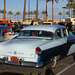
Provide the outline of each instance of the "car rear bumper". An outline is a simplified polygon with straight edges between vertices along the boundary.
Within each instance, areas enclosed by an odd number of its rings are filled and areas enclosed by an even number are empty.
[[[5,59],[0,59],[0,63],[8,64],[13,65],[26,66],[33,67],[37,67],[38,68],[43,67],[43,63],[41,62],[28,62],[20,60],[19,62],[15,62],[9,61]]]

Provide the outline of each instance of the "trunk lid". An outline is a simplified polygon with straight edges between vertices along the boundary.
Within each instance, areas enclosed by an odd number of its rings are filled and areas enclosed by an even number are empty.
[[[23,58],[21,57],[26,58],[34,58],[35,56],[35,51],[36,47],[37,47],[48,42],[48,40],[36,39],[14,39],[12,40],[8,41],[10,42],[4,42],[2,45],[6,46],[5,47],[1,49],[5,52],[2,53],[0,53],[0,54],[4,54],[5,53],[6,56],[14,56],[19,57]]]

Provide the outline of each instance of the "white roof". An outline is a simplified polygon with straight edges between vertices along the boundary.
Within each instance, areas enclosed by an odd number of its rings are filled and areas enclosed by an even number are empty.
[[[33,26],[28,26],[22,29],[21,31],[24,30],[41,30],[46,31],[50,31],[54,33],[57,29],[62,28],[67,28],[65,26],[59,25],[31,25]]]

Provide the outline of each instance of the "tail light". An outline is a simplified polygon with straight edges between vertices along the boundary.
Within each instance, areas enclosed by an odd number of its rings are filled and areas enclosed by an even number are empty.
[[[36,49],[36,54],[41,54],[42,52],[40,48],[38,46]]]

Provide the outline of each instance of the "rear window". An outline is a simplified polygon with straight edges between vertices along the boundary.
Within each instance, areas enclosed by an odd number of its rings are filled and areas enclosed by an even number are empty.
[[[53,33],[49,31],[44,31],[32,30],[27,30],[25,31],[21,31],[19,36],[27,36],[25,37],[29,36],[29,37],[31,36],[36,37],[34,36],[38,37],[42,37],[40,38],[45,37],[53,38]]]

